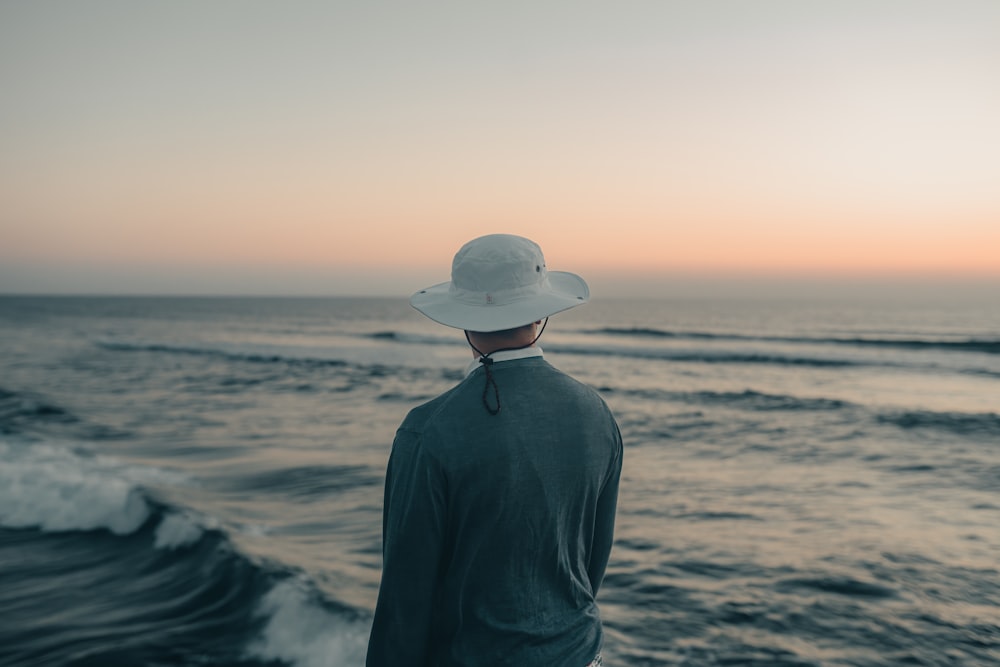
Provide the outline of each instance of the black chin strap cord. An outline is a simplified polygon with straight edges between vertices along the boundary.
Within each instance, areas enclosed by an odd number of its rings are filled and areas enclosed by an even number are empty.
[[[545,318],[540,330],[533,340],[525,345],[500,348],[484,354],[473,344],[467,330],[465,332],[466,339],[471,348],[479,357],[478,361],[482,364],[485,370],[486,378],[482,396],[483,405],[491,415],[496,415],[501,411],[501,406],[499,390],[491,369],[494,360],[489,356],[497,352],[518,350],[533,346],[541,336],[547,326],[548,318]],[[494,405],[489,404],[489,390],[492,384]]]

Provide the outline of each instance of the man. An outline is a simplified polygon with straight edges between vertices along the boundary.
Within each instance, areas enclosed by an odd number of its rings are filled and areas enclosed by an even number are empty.
[[[523,667],[584,667],[601,664],[602,629],[596,598],[610,554],[622,458],[622,439],[611,412],[595,391],[548,365],[536,343],[549,316],[584,303],[590,298],[586,282],[572,273],[548,271],[540,248],[527,238],[492,234],[466,243],[453,258],[452,280],[417,292],[410,301],[417,310],[440,324],[464,330],[475,359],[462,383],[411,411],[397,431],[387,469],[383,523],[383,572],[367,656],[367,667],[486,667],[509,665]]]

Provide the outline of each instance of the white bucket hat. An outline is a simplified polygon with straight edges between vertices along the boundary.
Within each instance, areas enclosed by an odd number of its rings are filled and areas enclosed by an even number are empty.
[[[495,234],[477,238],[465,244],[454,257],[450,282],[442,283],[423,289],[412,295],[410,302],[413,307],[431,319],[446,326],[477,332],[493,332],[519,327],[585,303],[589,300],[589,288],[581,277],[573,273],[547,270],[541,248],[531,240],[514,235]]]

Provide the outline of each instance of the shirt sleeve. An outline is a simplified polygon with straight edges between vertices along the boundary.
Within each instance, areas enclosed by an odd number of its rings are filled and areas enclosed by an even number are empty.
[[[396,434],[387,468],[383,515],[383,568],[378,598],[369,642],[366,667],[418,667],[426,664],[430,638],[433,598],[440,569],[446,521],[446,499],[445,477],[438,463],[424,448],[419,435],[402,429]]]
[[[593,593],[596,596],[602,582],[609,559],[614,537],[614,528],[620,479],[622,469],[623,447],[620,432],[616,426],[615,430],[616,438],[616,454],[607,480],[598,499],[595,517],[595,527],[594,538],[588,568],[588,573]]]

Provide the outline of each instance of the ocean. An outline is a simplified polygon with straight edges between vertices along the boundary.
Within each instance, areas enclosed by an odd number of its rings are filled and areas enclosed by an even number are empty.
[[[380,576],[382,479],[394,431],[409,409],[459,382],[470,356],[460,332],[433,325],[398,299],[1,297],[0,302],[0,665],[201,665],[330,667],[362,665]],[[795,666],[1000,665],[1000,310],[996,304],[915,296],[910,299],[603,299],[553,318],[540,342],[550,362],[598,389],[619,418],[626,447],[615,546],[599,601],[606,631],[605,663],[620,667],[664,665]]]

